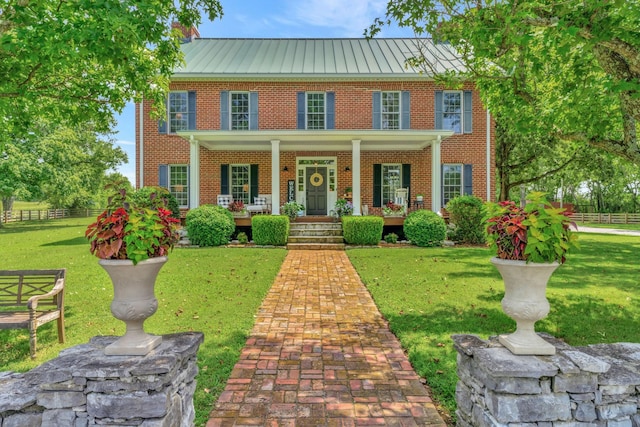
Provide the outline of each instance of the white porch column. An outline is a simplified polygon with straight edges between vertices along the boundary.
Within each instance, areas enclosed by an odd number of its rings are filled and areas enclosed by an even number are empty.
[[[432,164],[432,211],[438,213],[441,209],[442,194],[441,191],[442,186],[441,179],[441,137],[439,135],[437,140],[432,142],[431,146]]]
[[[200,146],[199,141],[195,140],[193,136],[190,137],[190,156],[189,179],[189,185],[188,189],[189,193],[189,208],[195,208],[199,207],[200,183],[200,176],[199,172],[200,162]]]
[[[272,215],[280,215],[280,163],[279,159],[280,153],[280,140],[271,140],[271,152],[272,158],[271,162],[272,172],[271,183],[272,205]]]
[[[352,194],[353,198],[352,202],[354,208],[353,215],[361,216],[361,161],[360,157],[361,153],[361,140],[352,140]]]

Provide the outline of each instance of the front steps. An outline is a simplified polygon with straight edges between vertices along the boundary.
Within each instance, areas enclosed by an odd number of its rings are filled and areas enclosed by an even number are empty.
[[[329,222],[308,222],[295,220],[297,221],[290,224],[290,232],[287,245],[287,249],[298,250],[344,250],[345,246],[342,233],[342,227],[341,223]]]

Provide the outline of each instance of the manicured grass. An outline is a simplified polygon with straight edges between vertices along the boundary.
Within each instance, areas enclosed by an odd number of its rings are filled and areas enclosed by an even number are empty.
[[[255,313],[278,272],[286,252],[282,250],[213,248],[203,249],[177,249],[170,255],[169,260],[159,274],[155,289],[159,304],[157,313],[145,322],[145,329],[152,334],[164,334],[185,331],[202,331],[206,336],[198,354],[199,373],[195,400],[196,410],[196,425],[205,425],[214,401],[222,390],[253,325]],[[88,250],[89,246],[84,237],[84,231],[92,218],[16,223],[0,228],[0,269],[68,268],[65,299],[67,344],[58,344],[54,321],[38,328],[38,357],[34,362],[30,360],[28,334],[26,330],[0,331],[0,371],[25,371],[55,357],[61,349],[87,342],[94,335],[123,335],[124,323],[113,318],[109,308],[113,293],[109,277]]]
[[[577,222],[578,230],[582,226],[586,227],[601,228],[617,229],[630,230],[640,230],[640,224],[609,224],[581,222]]]
[[[456,354],[450,338],[451,334],[475,334],[484,337],[515,331],[515,322],[502,312],[500,302],[504,295],[504,285],[499,274],[489,261],[493,253],[487,248],[454,247],[426,249],[411,248],[401,249],[388,248],[348,250],[349,257],[374,298],[377,305],[406,350],[416,371],[427,380],[440,404],[453,416],[455,412]],[[581,250],[571,253],[567,263],[559,268],[551,278],[547,293],[552,308],[549,316],[536,324],[536,330],[547,332],[576,346],[605,342],[640,342],[640,238],[580,233]]]
[[[12,209],[15,210],[44,210],[49,209],[49,207],[48,203],[40,202],[30,202],[18,201],[14,201]]]

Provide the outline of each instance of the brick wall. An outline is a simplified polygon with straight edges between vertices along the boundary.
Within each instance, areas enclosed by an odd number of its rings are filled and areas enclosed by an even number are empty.
[[[432,82],[426,81],[387,82],[374,81],[352,82],[227,82],[204,81],[171,83],[171,90],[192,90],[197,92],[197,130],[220,130],[220,92],[224,90],[235,91],[259,91],[259,130],[296,130],[296,95],[298,91],[335,91],[335,129],[372,129],[372,91],[407,90],[411,92],[411,129],[427,130],[434,128],[434,91],[441,89]],[[473,164],[473,194],[487,200],[486,169],[486,134],[487,116],[476,91],[473,91],[473,130],[471,134],[455,135],[442,142],[441,163]],[[220,190],[220,165],[228,163],[250,163],[259,165],[259,193],[269,193],[271,178],[271,152],[220,152],[201,148],[201,162],[200,169],[201,187],[200,204],[213,203]],[[431,206],[431,147],[420,151],[388,152],[362,152],[362,190],[363,204],[372,205],[373,163],[412,163],[411,194],[425,193],[425,206]],[[147,101],[144,105],[144,185],[158,185],[158,164],[189,164],[189,142],[176,135],[159,134],[157,121],[150,119],[151,106]],[[281,152],[280,166],[288,165],[289,171],[280,173],[281,193],[284,200],[287,180],[295,178],[295,156],[336,156],[338,160],[338,191],[351,185],[351,173],[343,170],[351,164],[351,152],[299,152]],[[136,127],[136,170],[139,171],[139,123]],[[493,128],[491,126],[491,164],[494,164]],[[473,86],[468,83],[463,89],[472,90]],[[493,171],[490,188],[494,188]],[[135,119],[139,118],[138,105]],[[140,184],[138,175],[136,186]]]

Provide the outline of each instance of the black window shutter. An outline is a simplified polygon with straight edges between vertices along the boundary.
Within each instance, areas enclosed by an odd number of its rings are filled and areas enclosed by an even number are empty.
[[[188,130],[196,130],[196,91],[189,91],[188,94]]]
[[[325,129],[335,129],[335,92],[327,92],[325,96],[326,102],[326,118]]]
[[[463,106],[464,113],[463,120],[463,127],[464,125],[463,133],[472,133],[472,91],[464,91]]]
[[[402,114],[400,128],[403,129],[411,129],[410,120],[411,113],[410,110],[410,91],[401,91],[401,110]]]
[[[168,174],[168,165],[164,164],[160,164],[159,166],[158,177],[158,185],[165,188],[169,189]]]
[[[258,130],[258,92],[250,92],[250,100],[249,104],[250,106],[249,129],[252,130]]]
[[[221,187],[220,194],[224,195],[229,194],[230,194],[229,189],[229,165],[227,164],[222,164],[221,167],[221,177],[220,175]]]
[[[465,164],[463,170],[463,194],[466,195],[472,195],[473,193],[473,187],[472,168],[472,164]]]
[[[306,98],[305,96],[305,92],[297,92],[297,129],[306,129],[305,117],[306,115],[306,107],[305,102]]]
[[[229,91],[220,91],[220,130],[230,130],[229,109]],[[227,193],[222,193],[225,194]]]
[[[411,198],[411,192],[410,194],[411,188],[411,164],[402,164],[402,187],[408,189],[407,197],[407,201],[410,202]]]
[[[382,164],[374,164],[373,167],[373,207],[382,207]]]
[[[435,106],[434,110],[435,112],[435,122],[434,127],[438,130],[443,129],[443,91],[435,91]]]
[[[381,129],[381,92],[376,91],[372,93],[372,98],[373,110],[372,115],[373,129]]]
[[[249,204],[253,203],[254,197],[258,196],[259,192],[259,188],[258,182],[259,184],[258,173],[258,164],[250,164],[250,187]]]

